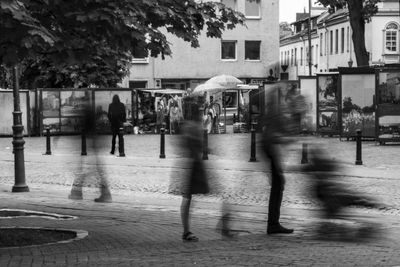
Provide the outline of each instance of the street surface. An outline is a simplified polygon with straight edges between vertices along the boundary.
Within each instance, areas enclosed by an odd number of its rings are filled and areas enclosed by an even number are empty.
[[[26,248],[0,249],[0,266],[82,266],[154,266],[185,266],[189,265],[214,266],[252,266],[256,265],[273,266],[393,266],[400,265],[400,236],[398,183],[400,166],[399,145],[380,146],[370,141],[363,142],[362,166],[355,166],[355,142],[324,137],[300,136],[292,143],[282,146],[282,158],[285,164],[286,186],[283,199],[282,224],[295,228],[295,234],[287,236],[266,236],[267,207],[269,192],[268,163],[257,149],[257,162],[250,162],[250,134],[222,134],[209,136],[209,160],[205,161],[212,191],[208,196],[194,196],[192,230],[201,240],[195,244],[184,244],[181,240],[181,228],[179,211],[180,197],[168,193],[171,183],[185,177],[188,170],[188,159],[180,145],[180,135],[166,135],[165,159],[160,159],[160,135],[125,135],[125,157],[109,155],[110,136],[99,136],[95,141],[96,149],[90,147],[92,143],[88,139],[88,156],[81,156],[81,141],[79,136],[56,136],[51,138],[51,155],[43,155],[46,150],[45,137],[26,137],[25,152],[26,181],[30,189],[30,193],[10,193],[14,180],[14,167],[11,138],[0,138],[0,154],[1,208],[19,208],[78,216],[77,220],[61,221],[26,218],[1,219],[3,226],[29,226],[52,227],[84,230],[89,232],[89,237],[69,243]],[[325,237],[317,235],[317,230],[324,221],[320,217],[319,204],[311,198],[310,179],[301,162],[301,149],[304,142],[312,146],[325,147],[331,158],[340,162],[342,167],[335,176],[350,189],[377,199],[383,205],[378,209],[350,208],[344,220],[337,221],[337,225],[353,229],[366,226],[377,230],[360,233],[355,230],[339,231],[335,228]],[[232,227],[239,235],[237,239],[225,240],[215,230],[223,204],[230,206],[233,216]],[[99,195],[98,179],[100,175],[108,178],[114,203],[96,203],[92,200]],[[73,182],[76,177],[85,177],[84,199],[79,201],[67,199]]]

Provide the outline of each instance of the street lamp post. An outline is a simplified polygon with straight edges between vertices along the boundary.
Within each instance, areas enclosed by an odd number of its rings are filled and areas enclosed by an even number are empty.
[[[13,138],[12,145],[13,143],[14,163],[15,183],[12,189],[12,192],[29,192],[29,189],[25,182],[25,176],[24,153],[24,149],[23,130],[24,128],[22,124],[22,113],[20,109],[19,84],[18,69],[15,65],[14,70],[14,75],[13,84],[14,82],[13,91],[14,106],[13,119],[13,127],[12,125],[13,133]]]

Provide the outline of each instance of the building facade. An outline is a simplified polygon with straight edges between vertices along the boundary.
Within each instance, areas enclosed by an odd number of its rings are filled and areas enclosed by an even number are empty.
[[[356,67],[357,65],[354,53],[354,48],[352,38],[352,31],[349,20],[348,10],[344,8],[331,13],[327,11],[323,13],[316,18],[312,15],[312,44],[311,48],[313,66],[311,75],[321,72],[335,71],[340,67]],[[369,65],[380,65],[394,63],[400,63],[400,44],[399,39],[400,31],[399,0],[382,0],[378,5],[378,13],[373,16],[370,22],[365,25],[365,32],[366,48],[369,54]],[[304,71],[299,60],[307,56],[308,43],[301,40],[307,38],[306,32],[295,32],[295,34],[280,40],[280,57],[281,65],[287,65],[286,75],[289,80],[295,80],[301,75],[310,75],[308,71]],[[306,23],[303,19],[291,24],[295,26],[302,23]],[[292,52],[297,60],[292,63],[291,58]],[[300,53],[296,58],[296,50]]]
[[[199,40],[200,48],[191,48],[190,44],[166,32],[167,39],[171,44],[172,55],[164,60],[160,58],[151,58],[146,55],[140,56],[134,60],[129,76],[123,80],[122,86],[133,88],[168,88],[185,90],[189,88],[194,89],[197,85],[214,76],[222,74],[227,74],[235,76],[247,83],[256,83],[264,80],[271,74],[278,79],[279,65],[279,0],[258,0],[254,1],[244,0],[220,0],[225,4],[244,14],[246,18],[246,26],[238,26],[234,29],[225,31],[221,39],[207,38],[204,33]]]

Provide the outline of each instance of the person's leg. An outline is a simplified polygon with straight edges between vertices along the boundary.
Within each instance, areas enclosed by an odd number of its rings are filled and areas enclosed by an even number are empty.
[[[124,150],[126,149],[123,149],[124,147],[124,139],[123,134],[124,133],[120,132],[118,134],[118,143],[119,155],[122,156],[125,154]]]
[[[111,152],[109,153],[113,154],[115,153],[115,149],[116,141],[117,131],[116,133],[115,129],[112,129],[112,143]]]
[[[267,234],[282,233],[292,233],[294,229],[288,229],[280,225],[279,218],[280,220],[280,211],[283,195],[285,181],[282,170],[280,162],[280,158],[277,149],[274,145],[270,145],[270,147],[267,151],[267,155],[270,160],[271,170],[271,187],[269,203],[268,221]]]
[[[194,234],[190,232],[190,210],[191,198],[192,198],[190,194],[186,194],[182,196],[181,209],[181,219],[183,227],[183,233],[182,237],[183,241],[198,241],[198,239]]]

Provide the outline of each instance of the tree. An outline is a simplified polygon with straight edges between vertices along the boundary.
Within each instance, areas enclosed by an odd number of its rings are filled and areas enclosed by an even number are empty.
[[[317,0],[326,7],[329,6],[332,10],[336,8],[342,8],[347,6],[349,13],[350,23],[352,30],[352,38],[354,46],[354,50],[356,58],[357,66],[369,66],[369,55],[366,49],[365,44],[365,24],[370,22],[372,16],[378,12],[377,3],[382,0]]]
[[[281,38],[292,35],[293,33],[293,31],[288,22],[282,22],[279,24],[280,30],[280,38]]]
[[[172,0],[67,0],[1,0],[0,5],[0,64],[8,66],[24,63],[26,69],[36,69],[37,73],[48,75],[64,73],[70,78],[89,82],[103,76],[104,72],[108,73],[111,81],[120,80],[127,72],[136,48],[141,47],[148,50],[151,56],[155,57],[159,56],[164,57],[171,54],[170,45],[164,33],[168,32],[190,43],[192,47],[199,47],[198,36],[204,32],[208,37],[221,37],[223,30],[232,29],[238,24],[244,24],[244,16],[220,3],[212,2],[199,2],[195,0],[180,1]]]

